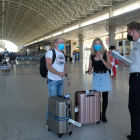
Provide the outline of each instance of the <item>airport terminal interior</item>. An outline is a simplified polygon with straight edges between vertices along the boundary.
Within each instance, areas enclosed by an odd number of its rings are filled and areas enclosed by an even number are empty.
[[[101,121],[99,123],[87,124],[83,125],[80,127],[73,125],[73,130],[72,135],[63,135],[62,138],[58,138],[58,135],[46,128],[46,113],[49,97],[47,85],[47,78],[42,78],[39,70],[41,57],[50,49],[54,49],[54,40],[57,38],[63,38],[65,42],[64,52],[66,56],[67,60],[66,64],[67,70],[71,83],[67,92],[66,82],[64,86],[64,94],[70,94],[70,98],[72,101],[72,110],[73,120],[75,120],[75,114],[74,110],[75,106],[75,91],[85,91],[86,87],[86,77],[85,73],[88,69],[92,43],[94,39],[98,37],[102,40],[106,50],[109,51],[109,47],[112,45],[116,45],[116,50],[123,56],[129,59],[130,54],[135,42],[127,40],[127,24],[133,21],[140,21],[140,0],[0,0],[0,66],[1,66],[3,60],[2,59],[5,48],[8,50],[13,59],[11,62],[11,68],[3,70],[0,69],[0,140],[54,140],[58,139],[73,140],[127,140],[127,135],[131,133],[130,120],[130,116],[128,108],[129,80],[129,68],[118,66],[116,78],[111,78],[112,88],[108,95],[109,101],[106,114],[108,122],[105,123]],[[87,83],[88,89],[91,89],[92,75],[87,75]],[[72,56],[72,61],[69,61]],[[73,51],[75,55],[73,57]]]

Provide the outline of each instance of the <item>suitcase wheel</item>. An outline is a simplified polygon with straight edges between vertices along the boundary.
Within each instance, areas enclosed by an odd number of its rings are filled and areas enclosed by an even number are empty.
[[[72,135],[72,131],[68,133],[70,134],[68,135]]]
[[[58,137],[61,138],[62,136],[62,134],[58,134]]]
[[[48,131],[50,131],[50,128],[48,128]]]
[[[99,121],[96,123],[99,124],[101,122]]]

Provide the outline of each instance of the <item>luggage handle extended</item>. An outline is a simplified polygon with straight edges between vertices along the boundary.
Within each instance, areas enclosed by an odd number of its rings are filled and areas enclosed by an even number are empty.
[[[86,71],[86,96],[93,96],[94,94],[94,90],[89,91],[87,88],[87,75],[89,72],[90,71]],[[90,95],[88,95],[89,92]]]
[[[63,95],[61,96],[64,96],[64,80],[62,76],[62,85]],[[66,83],[66,94],[68,94],[68,85]],[[66,80],[67,81],[68,81],[68,77],[67,76],[69,75],[65,74]]]

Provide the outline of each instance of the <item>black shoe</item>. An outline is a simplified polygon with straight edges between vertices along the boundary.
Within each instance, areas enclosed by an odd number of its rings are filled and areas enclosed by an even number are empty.
[[[46,121],[46,128],[48,128],[48,118]]]
[[[106,115],[104,114],[102,114],[102,120],[103,122],[107,122]]]
[[[127,139],[131,140],[131,135],[127,135]]]

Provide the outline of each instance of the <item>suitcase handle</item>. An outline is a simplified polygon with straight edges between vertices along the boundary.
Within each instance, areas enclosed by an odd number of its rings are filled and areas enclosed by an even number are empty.
[[[62,76],[62,88],[63,92],[62,90],[63,94],[62,97],[64,94],[64,80]],[[68,85],[66,83],[66,94],[68,94]],[[68,77],[67,76],[69,75],[65,74],[66,78],[65,77],[66,81],[68,81]]]
[[[71,120],[71,111],[69,109],[69,117]]]
[[[86,96],[93,96],[94,95],[93,92],[94,94],[93,90],[94,92],[93,88],[91,92],[87,89],[87,75],[89,71],[86,71],[86,92]],[[89,93],[93,93],[91,95],[87,95]]]

